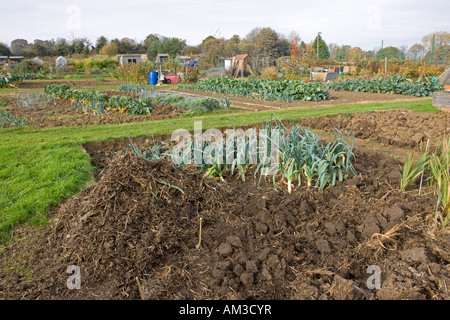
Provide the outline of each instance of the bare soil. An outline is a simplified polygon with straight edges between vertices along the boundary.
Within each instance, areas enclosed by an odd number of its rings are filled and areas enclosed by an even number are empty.
[[[298,101],[290,102],[266,101],[235,96],[230,96],[231,108],[240,109],[251,111],[278,110],[296,108],[308,108],[334,106],[336,105],[360,103],[402,101],[413,101],[427,98],[419,98],[406,95],[373,93],[358,92],[342,91],[328,90],[330,94],[330,99],[315,102],[313,101]],[[216,94],[205,92],[201,92],[188,90],[172,89],[166,89],[162,88],[161,91],[176,92],[182,92],[197,96],[209,96],[219,98],[223,97],[223,95]]]
[[[433,145],[441,141],[442,137],[449,134],[450,130],[450,120],[447,112],[429,113],[418,113],[408,110],[389,110],[387,111],[378,111],[370,113],[343,114],[309,118],[302,119],[302,124],[309,127],[327,131],[331,131],[335,128],[348,132],[352,130],[356,138],[373,141],[387,145],[391,145],[399,147],[410,148],[416,147],[428,141]]]
[[[156,108],[152,114],[144,116],[131,116],[126,113],[119,113],[114,111],[108,112],[106,116],[102,118],[90,112],[86,113],[82,110],[76,110],[70,102],[58,99],[54,103],[48,103],[45,108],[27,108],[16,105],[17,97],[20,97],[20,93],[17,95],[3,95],[2,98],[7,104],[5,108],[9,110],[14,116],[27,119],[26,124],[33,127],[42,127],[76,126],[100,124],[112,124],[128,122],[139,122],[149,120],[158,120],[170,118],[178,118],[182,110],[178,108],[167,106]],[[236,109],[243,110],[248,112],[273,110],[273,111],[292,108],[299,108],[324,107],[343,104],[377,102],[401,100],[412,100],[423,99],[408,96],[357,92],[335,91],[330,90],[333,99],[319,102],[305,101],[299,101],[288,103],[263,101],[254,99],[239,97],[231,97],[231,110]],[[210,96],[219,98],[220,96],[209,93],[172,89],[165,89],[162,87],[158,90],[170,92],[181,92],[190,94],[196,96]],[[133,93],[121,92],[117,90],[102,90],[110,96],[118,95],[137,96]],[[77,86],[81,85],[82,81],[65,81],[72,86]],[[388,131],[388,126],[384,127],[380,123],[380,130]],[[49,81],[44,81],[48,85]]]
[[[57,98],[54,103],[52,102],[47,103],[45,107],[41,109],[31,107],[29,108],[16,104],[17,97],[5,96],[2,98],[7,104],[4,108],[10,111],[15,117],[22,118],[26,118],[26,126],[43,128],[48,127],[75,126],[128,123],[133,122],[140,122],[150,120],[159,120],[173,118],[178,118],[183,109],[171,106],[157,106],[150,115],[132,116],[126,112],[110,111],[106,113],[103,117],[89,110],[86,113],[82,108],[76,109],[71,102]],[[129,95],[126,93],[119,93],[119,91],[104,91],[108,94],[113,94]]]
[[[146,161],[132,156],[113,158],[113,152],[123,151],[127,144],[123,139],[85,145],[98,172],[108,165],[96,183],[59,206],[53,214],[52,224],[39,230],[24,227],[16,231],[16,241],[0,250],[0,263],[3,274],[0,278],[0,297],[7,299],[292,299],[414,299],[449,299],[450,249],[450,228],[443,229],[433,220],[436,198],[426,188],[419,196],[417,183],[409,192],[399,192],[402,163],[396,159],[366,148],[364,144],[357,145],[355,166],[358,175],[323,191],[304,186],[296,187],[292,194],[287,194],[285,185],[277,185],[278,193],[270,181],[259,184],[249,172],[245,182],[236,176],[225,176],[225,182],[203,176],[202,172],[191,166],[180,169],[167,160]],[[81,273],[81,290],[67,289],[67,266],[79,265]],[[390,117],[405,116],[407,124],[415,125],[415,113],[374,113],[374,123],[378,125]],[[371,289],[368,269],[379,267],[381,279],[381,289]],[[405,151],[411,137],[398,135],[398,146]],[[423,128],[432,128],[435,119],[424,120]],[[138,143],[149,144],[153,138],[140,138]],[[200,217],[202,221],[201,245],[199,237]],[[319,118],[314,123],[329,123]],[[342,127],[358,129],[355,124]],[[157,142],[168,137],[156,137]]]
[[[109,79],[105,79],[105,81],[85,80],[49,80],[41,81],[37,80],[29,81],[24,81],[18,85],[18,89],[31,89],[44,88],[51,84],[55,84],[59,85],[66,84],[72,87],[89,87],[112,86],[117,86],[125,84],[123,82]]]

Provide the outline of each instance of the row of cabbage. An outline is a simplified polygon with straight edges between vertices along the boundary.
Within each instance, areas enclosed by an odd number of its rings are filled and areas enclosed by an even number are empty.
[[[290,80],[281,80],[281,81],[251,78],[246,80],[227,78],[212,78],[198,81],[197,83],[188,85],[179,85],[178,88],[183,89],[208,92],[219,94],[227,94],[271,101],[281,101],[290,102],[298,100],[309,101],[317,101],[329,99],[329,93],[322,88],[321,84],[317,82],[311,83],[306,83],[302,81]]]
[[[432,96],[434,92],[444,90],[443,86],[439,83],[435,77],[428,77],[420,78],[415,81],[401,76],[395,76],[387,78],[381,77],[369,80],[363,79],[348,79],[344,81],[337,80],[326,83],[313,82],[309,83],[293,80],[280,80],[282,81],[249,78],[245,80],[240,79],[222,78],[213,78],[201,80],[194,84],[186,85],[179,85],[178,88],[183,89],[208,92],[219,94],[227,94],[265,100],[270,100],[291,102],[296,100],[311,101],[318,101],[330,98],[329,89],[340,91],[367,92],[373,93],[396,94],[409,95],[419,97],[425,97]]]
[[[432,96],[434,92],[440,91],[445,89],[436,81],[436,78],[427,77],[423,79],[421,78],[415,81],[401,76],[395,76],[385,79],[381,77],[369,80],[363,79],[348,79],[344,81],[334,81],[324,84],[324,89],[331,89],[339,91],[342,90],[347,91],[362,92],[409,95],[419,97],[425,97]]]

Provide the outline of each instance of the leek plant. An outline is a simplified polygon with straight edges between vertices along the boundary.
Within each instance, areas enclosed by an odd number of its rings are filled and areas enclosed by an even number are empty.
[[[197,153],[197,158],[200,154],[202,160],[201,161],[201,166],[205,171],[205,177],[211,177],[215,176],[220,178],[221,181],[225,181],[223,177],[225,173],[230,167],[226,162],[224,158],[227,158],[224,155],[226,151],[225,145],[223,141],[219,146],[214,146],[207,142],[202,140],[201,148],[196,148],[195,151],[199,153]],[[196,161],[199,162],[199,160]]]
[[[231,99],[227,96],[228,97],[223,96],[223,97],[218,99],[220,104],[223,109],[229,109],[231,105],[230,100]]]
[[[427,152],[423,154],[414,166],[414,156],[411,151],[409,151],[402,171],[402,177],[400,183],[400,187],[401,191],[405,191],[424,171],[426,167],[429,163],[429,158]]]
[[[436,220],[440,220],[444,227],[450,222],[450,138],[444,137],[441,143],[438,144],[432,152],[427,145],[424,150],[421,145],[420,151],[423,153],[414,165],[414,156],[409,152],[403,168],[403,173],[399,188],[403,191],[407,190],[416,179],[421,175],[425,176],[425,181],[433,190],[437,197],[436,207],[434,216]]]
[[[231,148],[229,148],[226,159],[233,159],[231,167],[231,171],[233,174],[236,168],[237,168],[240,177],[244,182],[246,173],[251,166],[257,164],[258,152],[258,138],[256,129],[250,129],[246,131],[248,137],[237,137],[236,130],[233,130],[233,139],[231,143]]]
[[[0,111],[0,124],[2,128],[13,127],[22,127],[24,126],[26,122],[26,118],[18,118],[14,116],[11,112],[7,111]]]
[[[142,146],[138,146],[133,143],[129,137],[130,142],[125,151],[126,152],[121,155],[121,157],[125,157],[128,153],[128,151],[130,151],[137,157],[139,157],[149,161],[154,160],[161,158],[165,156],[165,154],[163,151],[167,149],[167,145],[163,142],[158,144],[154,142],[153,143],[153,149],[151,146],[146,148],[147,149],[143,150]]]
[[[280,173],[281,171],[283,177],[287,178],[288,191],[289,195],[292,191],[292,182],[297,176],[299,179],[299,183],[300,181],[300,177],[296,162],[294,158],[289,158],[288,160],[282,161],[282,165],[280,165]]]
[[[140,93],[144,93],[151,90],[153,90],[153,88],[152,88],[149,90],[148,87],[142,84],[135,84],[130,83],[123,85],[119,86],[119,91],[122,92],[128,92],[140,94]]]
[[[431,173],[429,184],[434,187],[438,198],[436,207],[435,216],[436,219],[440,218],[443,225],[445,226],[450,220],[450,146],[450,140],[444,138],[439,149],[439,145],[436,149],[435,152],[429,155],[429,170]],[[438,212],[440,208],[441,213]]]
[[[127,151],[131,150],[135,155],[148,160],[156,159],[162,156],[169,156],[178,167],[194,164],[199,169],[204,171],[206,177],[217,177],[223,181],[226,173],[234,174],[238,173],[240,178],[245,181],[246,172],[253,167],[255,178],[259,172],[260,178],[272,175],[273,185],[276,190],[277,179],[281,176],[281,180],[287,179],[287,190],[290,194],[296,181],[299,187],[304,177],[306,179],[308,187],[315,187],[321,190],[347,178],[349,174],[356,174],[353,164],[354,154],[353,155],[354,138],[351,132],[345,136],[340,130],[335,130],[333,142],[325,143],[313,132],[300,126],[296,125],[289,129],[284,126],[281,122],[271,119],[258,134],[256,129],[248,129],[243,136],[237,136],[237,130],[233,130],[233,134],[227,137],[228,141],[212,142],[203,138],[188,142],[181,148],[172,146],[171,150],[165,153],[161,152],[162,145],[155,149],[150,148],[144,152],[131,143]]]
[[[310,187],[312,186],[312,182],[315,177],[318,176],[318,172],[317,168],[320,161],[321,160],[318,160],[311,163],[307,163],[305,162],[302,167],[303,169],[304,174],[306,178],[308,187]]]
[[[342,181],[347,178],[349,173],[356,174],[352,161],[354,157],[353,151],[354,145],[354,137],[351,131],[346,137],[339,130],[335,129],[334,134],[335,140],[325,145],[321,140],[321,138],[311,131],[295,124],[289,131],[282,123],[275,122],[273,129],[280,132],[278,136],[279,142],[274,144],[278,147],[279,157],[279,167],[277,171],[287,180],[288,188],[288,192],[292,193],[292,181],[297,180],[300,186],[303,174],[307,181],[308,187],[313,186],[313,180],[317,181],[314,186],[322,190],[328,185],[334,186],[337,181]],[[287,131],[286,135],[283,133]],[[351,142],[348,141],[352,138]]]

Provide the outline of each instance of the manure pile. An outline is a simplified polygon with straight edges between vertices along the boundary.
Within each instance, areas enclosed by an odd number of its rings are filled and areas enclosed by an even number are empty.
[[[53,216],[53,223],[41,232],[24,228],[18,230],[19,239],[4,249],[0,257],[0,264],[5,272],[0,278],[0,297],[8,299],[350,299],[448,299],[450,250],[450,233],[432,225],[428,218],[435,200],[418,196],[416,190],[409,192],[390,191],[390,186],[398,187],[399,161],[379,155],[360,152],[355,167],[359,175],[322,192],[314,188],[296,187],[291,194],[275,191],[270,181],[257,186],[257,179],[248,179],[244,182],[235,176],[225,176],[225,183],[204,176],[202,172],[193,167],[177,168],[173,163],[163,159],[148,161],[130,155],[112,160],[98,182],[59,206]],[[72,291],[67,286],[67,267],[77,265],[80,271],[81,289]],[[367,288],[368,267],[374,265],[381,269],[381,290]],[[201,243],[198,247],[200,218],[202,222]],[[371,239],[374,234],[388,234],[390,238],[380,237]],[[396,233],[387,233],[397,225]]]

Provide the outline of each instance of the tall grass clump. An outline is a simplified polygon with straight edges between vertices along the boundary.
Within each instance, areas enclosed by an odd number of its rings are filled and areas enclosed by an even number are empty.
[[[413,182],[418,181],[420,176],[420,192],[424,184],[430,186],[437,198],[436,208],[434,218],[439,221],[445,226],[449,223],[450,219],[450,138],[444,137],[442,141],[432,150],[427,142],[426,148],[420,147],[421,154],[420,158],[414,163],[414,156],[409,152],[403,168],[402,178],[400,182],[400,190],[405,191],[410,187]]]

